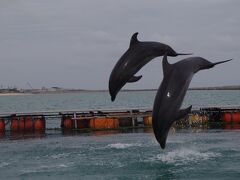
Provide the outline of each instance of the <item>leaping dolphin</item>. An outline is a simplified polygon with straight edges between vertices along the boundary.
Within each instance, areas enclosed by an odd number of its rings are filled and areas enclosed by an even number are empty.
[[[116,64],[111,73],[109,80],[109,92],[111,96],[111,100],[114,101],[116,97],[117,94],[120,90],[126,83],[130,83],[135,82],[141,79],[143,77],[141,76],[134,76],[142,67],[153,59],[159,56],[163,56],[167,51],[168,56],[188,55],[192,55],[190,54],[176,53],[171,47],[165,44],[157,42],[140,42],[137,38],[138,32],[137,32],[132,35],[132,36],[128,50],[123,54]]]
[[[163,149],[165,148],[167,136],[170,128],[174,121],[176,121],[186,116],[191,110],[192,106],[189,106],[188,108],[180,110],[183,100],[192,78],[194,74],[201,70],[208,69],[213,67],[218,64],[224,63],[229,61],[233,59],[217,62],[218,63],[213,63],[201,57],[192,57],[184,59],[174,64],[169,64],[167,58],[167,53],[165,53],[162,63],[163,67],[163,76],[164,74],[163,80],[157,92],[154,103],[152,115],[153,124],[153,128],[155,136],[161,147]]]

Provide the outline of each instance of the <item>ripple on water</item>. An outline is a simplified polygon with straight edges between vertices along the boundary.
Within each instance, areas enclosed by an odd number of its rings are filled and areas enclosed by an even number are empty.
[[[11,163],[4,162],[0,162],[0,168],[2,168],[7,166]]]
[[[25,168],[21,170],[20,169],[20,174],[18,175],[23,176],[39,173],[53,172],[60,171],[67,171],[68,169],[69,168],[73,166],[75,164],[70,162],[71,163],[62,163],[46,165],[37,166],[29,168],[30,167],[26,168]]]
[[[120,149],[124,149],[132,147],[141,147],[142,145],[138,143],[113,143],[115,144],[111,144],[107,145],[107,148]]]
[[[172,151],[167,152],[162,154],[158,154],[148,159],[147,161],[156,162],[160,161],[165,163],[170,164],[181,165],[193,162],[197,162],[202,161],[221,156],[221,154],[220,153],[212,152],[202,152],[198,150],[192,149],[180,148],[182,149],[176,149]]]

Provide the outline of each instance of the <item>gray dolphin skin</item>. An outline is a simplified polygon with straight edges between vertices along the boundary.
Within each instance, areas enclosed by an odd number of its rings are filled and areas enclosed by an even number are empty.
[[[186,109],[180,110],[182,103],[190,83],[193,76],[196,73],[200,70],[207,69],[214,67],[215,65],[227,62],[231,60],[221,61],[216,63],[212,63],[205,59],[201,57],[192,57],[184,59],[174,64],[169,64],[167,58],[167,52],[163,58],[162,65],[163,63],[163,76],[164,74],[163,80],[157,92],[154,103],[152,117],[154,134],[162,149],[164,149],[166,144],[166,140],[168,135],[169,130],[174,121],[176,121],[186,116],[191,110],[192,106],[190,106]]]
[[[168,56],[172,56],[174,57],[180,55],[192,55],[190,54],[176,53],[171,47],[165,44],[157,42],[140,42],[137,38],[138,32],[137,32],[132,35],[132,36],[128,50],[123,54],[116,64],[111,73],[109,80],[109,92],[111,96],[111,100],[114,101],[116,97],[116,96],[120,90],[126,83],[130,83],[135,82],[141,79],[142,76],[134,76],[142,67],[153,59],[159,56],[163,56],[167,51]]]

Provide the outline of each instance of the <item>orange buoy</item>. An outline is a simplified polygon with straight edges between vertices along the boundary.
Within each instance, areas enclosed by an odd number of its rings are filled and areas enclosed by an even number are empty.
[[[32,131],[33,129],[33,118],[31,116],[27,116],[26,118],[25,116],[25,121],[24,130],[28,131]]]
[[[118,119],[114,118],[108,118],[107,120],[107,124],[108,128],[118,128],[119,127],[119,123]]]
[[[18,131],[19,127],[18,122],[18,117],[12,117],[11,122],[11,130],[14,131]]]
[[[45,130],[45,118],[43,117],[35,117],[34,122],[34,130]]]
[[[70,129],[74,129],[75,128],[75,124],[73,119],[70,117],[63,117],[63,128]]]
[[[227,112],[223,113],[223,114],[222,118],[225,123],[231,123],[232,121],[232,114],[228,112]]]
[[[25,129],[25,118],[21,116],[19,118],[19,129],[20,131],[24,131]]]
[[[152,116],[146,116],[148,117],[144,117],[144,126],[151,126],[152,124]]]
[[[79,119],[76,121],[77,125],[77,129],[80,129],[89,128],[89,124],[90,120],[88,119]]]
[[[110,129],[117,128],[119,127],[119,123],[118,119],[114,118],[106,118],[102,117],[104,118],[96,118],[90,119],[90,128],[99,129]]]
[[[235,123],[240,122],[240,112],[236,112],[232,113],[232,122]]]
[[[0,119],[0,132],[4,132],[5,130],[5,123],[4,119]]]

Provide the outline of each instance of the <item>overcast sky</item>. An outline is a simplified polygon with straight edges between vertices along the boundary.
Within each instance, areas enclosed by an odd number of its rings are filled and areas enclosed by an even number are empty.
[[[178,52],[187,53],[194,53],[194,56],[201,56],[213,62],[233,58],[231,62],[217,66],[213,69],[202,71],[195,75],[191,83],[191,87],[204,86],[240,85],[240,0],[234,0],[10,0],[0,0],[0,85],[6,87],[15,85],[19,88],[29,88],[27,81],[31,84],[33,88],[50,87],[55,86],[67,88],[100,89],[107,89],[109,76],[113,67],[121,56],[128,48],[131,35],[135,32],[139,32],[138,37],[140,41],[158,41],[169,45]],[[158,88],[163,77],[162,72],[162,57],[158,57],[145,66],[138,74],[144,77],[138,82],[128,85],[124,88]],[[169,62],[173,63],[184,58],[179,56],[175,58],[169,58]]]

